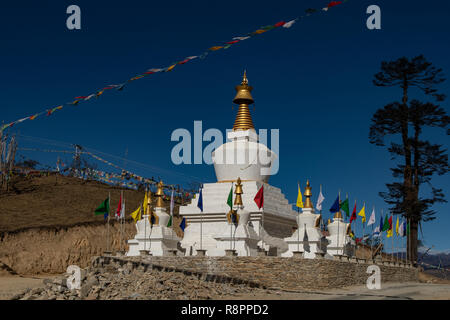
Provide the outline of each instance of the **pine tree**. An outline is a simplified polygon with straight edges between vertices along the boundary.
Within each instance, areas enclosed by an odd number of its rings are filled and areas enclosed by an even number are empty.
[[[392,213],[401,215],[411,220],[411,232],[408,250],[408,255],[412,261],[417,261],[418,226],[421,221],[427,221],[435,219],[435,211],[431,209],[434,203],[446,202],[442,190],[433,186],[431,180],[433,175],[443,175],[449,171],[448,156],[442,145],[432,143],[424,138],[424,128],[429,127],[445,128],[450,124],[450,119],[443,108],[432,102],[422,102],[415,99],[409,102],[409,94],[413,88],[418,89],[427,97],[432,97],[438,102],[444,101],[446,97],[436,89],[437,85],[445,81],[442,70],[435,67],[421,55],[411,59],[404,57],[388,62],[381,62],[381,72],[375,74],[374,85],[381,87],[399,87],[403,90],[401,102],[393,102],[376,111],[372,118],[369,137],[371,143],[380,146],[386,146],[385,139],[388,135],[392,138],[387,148],[396,164],[391,170],[393,177],[401,180],[386,184],[388,191],[379,193],[391,207]],[[394,142],[399,135],[401,143]]]

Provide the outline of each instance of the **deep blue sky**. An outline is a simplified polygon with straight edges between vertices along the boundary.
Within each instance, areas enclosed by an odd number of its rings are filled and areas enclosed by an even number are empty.
[[[387,103],[400,99],[401,90],[374,87],[372,77],[379,70],[381,61],[422,54],[450,75],[449,19],[450,5],[447,1],[362,1],[352,0],[325,13],[305,18],[289,29],[280,28],[243,42],[229,49],[210,54],[205,60],[195,60],[168,73],[155,75],[133,82],[124,91],[105,94],[99,99],[65,109],[51,116],[19,124],[9,132],[81,145],[122,157],[128,147],[128,159],[159,168],[155,171],[127,162],[127,169],[146,176],[160,176],[170,183],[186,183],[186,177],[166,174],[165,169],[201,178],[205,182],[215,182],[214,167],[205,165],[172,165],[169,152],[176,143],[170,141],[171,132],[177,128],[185,128],[193,132],[193,120],[203,120],[203,128],[231,129],[237,108],[232,109],[234,86],[240,82],[243,69],[246,68],[256,104],[253,120],[257,128],[280,128],[280,171],[269,182],[281,188],[291,202],[295,202],[298,180],[304,185],[308,177],[311,181],[315,200],[321,183],[325,197],[325,218],[329,217],[328,210],[340,190],[349,194],[350,201],[366,202],[367,216],[375,205],[378,221],[380,209],[388,210],[378,194],[391,179],[389,169],[392,164],[387,150],[368,144],[368,129],[372,114]],[[305,9],[324,7],[328,1],[49,1],[3,2],[0,6],[1,60],[0,89],[3,121],[9,122],[58,105],[112,83],[119,83],[152,67],[164,67],[185,57],[202,53],[205,49],[270,24],[302,15]],[[424,224],[424,243],[439,250],[449,249],[450,204],[435,205],[438,219]],[[82,13],[82,30],[71,31],[66,28],[66,7],[71,4],[80,5]],[[366,7],[372,4],[380,5],[382,12],[382,31],[366,29]],[[57,154],[22,152],[26,156],[54,165]],[[448,147],[449,139],[441,130],[426,131],[427,137]],[[450,197],[450,182],[448,176],[434,178],[434,183]],[[19,137],[19,147],[53,147],[29,140]],[[450,96],[450,80],[441,86],[441,91]],[[410,97],[422,97],[416,92],[411,92]],[[62,143],[57,149],[66,149]],[[443,106],[448,110],[448,101]]]

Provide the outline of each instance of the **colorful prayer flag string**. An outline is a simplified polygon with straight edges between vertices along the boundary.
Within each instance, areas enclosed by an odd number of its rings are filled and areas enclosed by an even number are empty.
[[[304,17],[303,15],[287,22],[283,21],[278,22],[272,25],[268,25],[261,27],[253,32],[249,33],[244,36],[233,37],[231,41],[228,41],[221,45],[212,46],[203,53],[199,55],[187,57],[180,61],[173,63],[169,66],[164,68],[156,68],[148,69],[147,71],[133,77],[121,84],[117,84],[109,85],[99,90],[95,91],[95,93],[85,96],[76,96],[73,101],[59,106],[12,122],[7,124],[3,124],[0,128],[0,132],[1,132],[17,123],[27,120],[33,120],[44,114],[51,115],[57,110],[62,109],[64,105],[68,105],[77,106],[80,102],[87,101],[94,97],[98,98],[107,90],[115,89],[119,91],[123,90],[126,84],[153,74],[161,72],[170,72],[178,65],[183,65],[190,61],[198,58],[203,59],[211,52],[218,51],[222,49],[227,49],[240,42],[275,29],[281,27],[286,29],[291,28],[296,21]],[[320,10],[312,8],[309,8],[305,10],[306,17],[314,13],[321,12],[327,12],[331,8],[348,1],[349,0],[344,0],[342,1],[332,1],[327,4],[328,5]]]

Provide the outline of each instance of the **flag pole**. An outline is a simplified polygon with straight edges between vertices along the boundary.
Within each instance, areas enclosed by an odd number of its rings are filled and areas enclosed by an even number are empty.
[[[382,257],[383,249],[383,240],[382,236],[383,236],[382,232],[383,228],[380,228],[380,240],[381,248],[380,246],[381,253],[380,251],[381,259],[382,259],[383,255]],[[383,215],[383,209],[381,209],[381,218]]]
[[[122,251],[122,203],[121,206],[119,213],[119,227],[120,239],[119,250]],[[121,190],[121,197],[123,201],[123,190]]]
[[[200,250],[202,250],[202,232],[203,216],[203,202],[202,203],[202,208],[200,218],[201,218],[200,225]],[[203,197],[202,196],[202,201],[203,201]]]
[[[109,191],[108,202],[108,210],[107,227],[107,250],[109,253],[110,249],[109,251],[110,246],[109,235],[109,230],[110,214],[110,193]]]
[[[146,250],[146,245],[147,239],[146,234],[147,224],[148,216],[147,214],[149,210],[148,209],[148,202],[147,204],[147,210],[144,210],[144,250]],[[148,193],[148,189],[147,187],[145,191],[146,193],[147,195]]]
[[[339,240],[340,236],[339,229],[340,222],[341,221],[337,220],[338,224],[337,233],[337,250],[339,256]],[[338,197],[339,209],[339,214],[340,212],[340,192],[341,192],[339,189]]]
[[[395,252],[394,245],[394,232],[393,221],[392,223],[392,241],[391,239],[392,244],[392,248],[391,261],[394,261],[394,250]],[[392,221],[393,219],[393,214],[392,216]]]
[[[374,224],[376,223],[376,219],[375,218],[375,222],[371,224],[372,228],[371,240],[370,245],[371,243],[371,254],[370,259],[374,258],[373,257],[373,249],[374,233]],[[373,205],[373,207],[373,213],[375,210]]]

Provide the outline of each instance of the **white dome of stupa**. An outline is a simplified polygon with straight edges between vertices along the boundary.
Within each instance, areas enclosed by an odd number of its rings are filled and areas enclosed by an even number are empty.
[[[252,87],[248,85],[248,82],[245,71],[241,85],[236,86],[237,93],[233,102],[239,105],[237,116],[233,127],[233,131],[228,133],[227,138],[232,141],[225,143],[212,152],[212,159],[217,179],[220,182],[227,182],[236,181],[239,176],[242,181],[255,181],[268,182],[270,175],[272,163],[277,155],[266,146],[258,142],[258,136],[255,130],[248,106],[254,102],[251,93]]]

